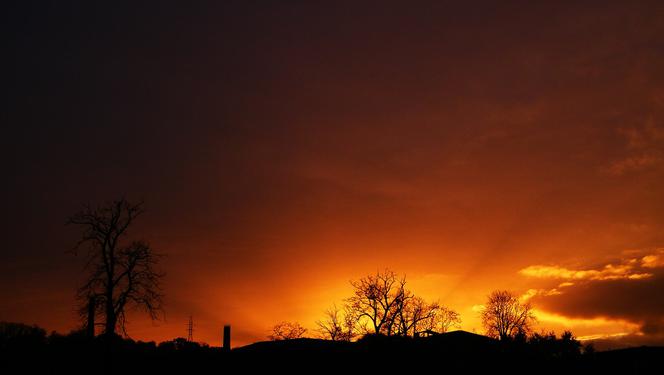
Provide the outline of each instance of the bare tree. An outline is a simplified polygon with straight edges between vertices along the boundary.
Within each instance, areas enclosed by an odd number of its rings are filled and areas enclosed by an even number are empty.
[[[358,324],[368,333],[392,335],[398,327],[396,325],[397,321],[398,311],[403,304],[405,299],[409,297],[405,288],[406,281],[405,277],[400,277],[394,272],[390,270],[385,270],[382,272],[378,272],[374,275],[370,275],[357,281],[351,281],[351,284],[354,288],[354,295],[350,298],[347,301],[358,321]]]
[[[459,313],[441,305],[437,302],[430,303],[415,295],[406,288],[406,278],[390,270],[385,270],[350,283],[354,289],[354,295],[347,300],[348,306],[356,320],[357,328],[365,333],[408,336],[417,336],[424,331],[437,332],[445,332],[451,327],[460,323]],[[330,328],[334,326],[328,314],[325,327]]]
[[[158,319],[162,309],[162,297],[160,281],[164,274],[155,269],[159,257],[145,241],[126,241],[128,228],[143,211],[143,203],[133,204],[124,199],[120,199],[99,207],[85,206],[83,210],[71,217],[68,223],[80,226],[83,230],[82,238],[76,245],[74,253],[83,250],[86,257],[85,269],[88,273],[85,283],[78,289],[77,295],[81,314],[86,316],[91,303],[96,314],[103,318],[104,334],[113,335],[118,327],[126,336],[126,313],[129,307],[143,309],[153,319]]]
[[[325,312],[325,318],[316,322],[323,337],[335,341],[351,341],[356,335],[356,322],[357,320],[353,313],[352,308],[348,305],[344,305],[344,307],[341,311],[335,304]]]
[[[435,321],[436,316],[440,307],[437,302],[432,303],[428,303],[420,297],[413,296],[408,292],[409,297],[403,300],[405,301],[397,310],[397,319],[399,323],[399,329],[398,334],[406,336],[411,335],[415,337],[425,330],[433,330],[431,322]]]
[[[303,327],[297,322],[288,322],[284,321],[279,323],[274,326],[272,330],[272,334],[267,337],[272,341],[296,339],[303,337],[307,330],[307,329]]]
[[[488,300],[481,313],[482,320],[487,336],[498,338],[504,340],[516,337],[518,335],[526,335],[532,330],[532,326],[535,321],[535,317],[532,311],[532,307],[529,302],[522,303],[518,297],[508,291],[494,291],[489,295]]]
[[[448,332],[450,328],[460,326],[461,320],[458,312],[440,304],[438,302],[428,303],[419,297],[415,297],[411,305],[406,308],[402,318],[402,327],[407,327],[404,334],[417,337],[424,333],[444,333]]]
[[[460,326],[461,322],[460,314],[456,311],[445,306],[441,306],[439,310],[437,311],[435,319],[435,328],[431,330],[436,330],[441,333],[447,333],[451,328]]]

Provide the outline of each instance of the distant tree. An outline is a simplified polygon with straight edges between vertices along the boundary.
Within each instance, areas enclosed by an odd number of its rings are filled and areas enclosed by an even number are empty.
[[[6,350],[23,349],[33,349],[46,343],[46,331],[42,328],[35,325],[30,326],[22,323],[4,322],[0,322],[0,353]]]
[[[548,333],[535,333],[530,336],[528,340],[531,350],[539,356],[560,359],[569,359],[579,357],[581,354],[581,344],[574,336],[571,331],[566,331],[558,338],[556,337],[555,332],[552,331]]]
[[[558,341],[554,331],[548,332],[544,332],[538,333],[533,333],[528,339],[528,343],[530,347],[534,354],[541,357],[552,357],[557,350],[558,345]]]
[[[402,303],[397,309],[398,331],[400,335],[406,336],[410,335],[417,336],[422,332],[428,330],[434,330],[434,322],[437,314],[441,307],[437,302],[433,303],[427,303],[424,299],[412,295],[408,292]]]
[[[352,316],[356,319],[357,330],[361,331],[366,334],[374,334],[408,336],[417,336],[424,331],[437,332],[445,332],[452,326],[457,325],[460,321],[458,313],[436,302],[429,303],[406,288],[406,277],[399,275],[393,271],[387,269],[351,282],[355,294],[346,301]]]
[[[532,311],[532,307],[529,302],[522,303],[518,297],[507,291],[494,291],[489,295],[488,300],[481,313],[482,320],[487,336],[498,338],[504,340],[520,336],[524,336],[532,330],[532,325],[535,321],[535,317]]]
[[[183,337],[179,337],[172,340],[159,343],[158,348],[162,350],[169,351],[195,351],[204,346],[199,343],[193,341],[189,341]]]
[[[437,302],[428,303],[420,297],[414,296],[411,298],[407,299],[405,304],[398,310],[399,334],[407,336],[411,335],[416,337],[425,332],[444,333],[448,331],[451,327],[460,325],[461,320],[457,312]]]
[[[578,341],[571,331],[567,330],[561,335],[560,344],[560,352],[561,356],[566,357],[572,357],[577,356],[581,354],[582,345],[580,341]]]
[[[459,327],[462,321],[458,312],[452,309],[445,306],[440,306],[435,315],[433,320],[433,324],[431,330],[436,331],[440,333],[444,333],[448,332],[451,328],[455,327]]]
[[[288,322],[284,321],[279,323],[274,326],[272,330],[272,334],[267,337],[272,341],[296,339],[303,337],[307,330],[307,329],[303,327],[297,322]]]
[[[405,304],[405,300],[411,298],[405,288],[406,281],[405,276],[401,277],[391,270],[385,270],[374,275],[367,276],[356,281],[351,281],[354,291],[354,295],[350,298],[347,301],[358,321],[359,326],[367,333],[391,335],[398,331],[397,322],[399,311]]]
[[[319,332],[322,334],[323,338],[335,341],[350,341],[357,335],[356,328],[356,318],[353,313],[352,308],[348,305],[344,305],[343,309],[339,309],[335,304],[330,309],[326,310],[324,319],[316,322],[319,328]]]
[[[79,226],[84,230],[82,237],[75,247],[74,254],[82,249],[86,257],[86,265],[85,269],[88,273],[85,283],[78,289],[77,296],[81,315],[87,318],[90,301],[94,304],[93,311],[103,319],[104,333],[108,335],[114,335],[118,326],[126,336],[126,313],[129,306],[143,309],[153,320],[158,319],[162,309],[162,297],[160,281],[164,274],[155,270],[159,257],[145,241],[126,241],[128,228],[143,211],[143,203],[131,203],[124,199],[120,199],[96,208],[87,206],[69,219],[69,223]]]

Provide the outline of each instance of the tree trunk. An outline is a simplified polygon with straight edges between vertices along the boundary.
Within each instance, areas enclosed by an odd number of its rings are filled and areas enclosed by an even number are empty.
[[[96,302],[94,297],[90,297],[89,299],[88,306],[87,329],[87,334],[88,338],[94,338],[95,334],[95,319]]]
[[[113,303],[112,294],[111,296],[107,296],[106,301],[106,311],[105,334],[108,336],[112,336],[115,334],[115,330],[117,317],[116,317]]]

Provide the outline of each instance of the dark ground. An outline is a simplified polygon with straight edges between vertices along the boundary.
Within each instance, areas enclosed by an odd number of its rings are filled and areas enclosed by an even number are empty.
[[[24,341],[0,344],[0,373],[80,374],[109,373],[153,374],[244,373],[248,372],[303,373],[336,372],[351,373],[410,373],[422,371],[429,373],[474,373],[478,371],[507,373],[591,373],[654,374],[662,372],[664,361],[664,347],[643,347],[601,352],[583,352],[578,342],[565,342],[559,339],[550,340],[502,342],[483,336],[461,331],[417,339],[398,337],[368,336],[356,342],[337,342],[315,339],[300,339],[257,343],[227,351],[203,346],[180,339],[158,345],[121,339],[107,340],[100,338],[89,340],[82,335],[50,336],[46,342]]]

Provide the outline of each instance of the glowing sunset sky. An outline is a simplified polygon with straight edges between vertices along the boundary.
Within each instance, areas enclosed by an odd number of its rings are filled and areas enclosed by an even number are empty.
[[[627,344],[664,342],[664,110],[664,2],[582,2],[533,5],[528,2],[369,2],[250,2],[198,5],[160,3],[159,7],[3,5],[2,22],[6,48],[2,77],[7,95],[2,111],[3,241],[0,262],[0,321],[22,321],[65,333],[75,327],[74,291],[82,279],[82,260],[67,253],[77,241],[77,229],[63,225],[86,201],[96,203],[122,196],[145,200],[147,211],[131,232],[164,254],[166,321],[153,325],[139,314],[130,314],[128,332],[136,339],[160,341],[186,335],[187,318],[194,315],[195,339],[219,346],[222,324],[233,324],[234,346],[265,339],[272,324],[293,319],[312,329],[327,307],[351,294],[349,281],[387,267],[407,275],[412,291],[460,311],[464,330],[481,332],[477,310],[493,289],[509,289],[530,299],[538,311],[539,329],[572,329],[578,337],[613,337]]]

